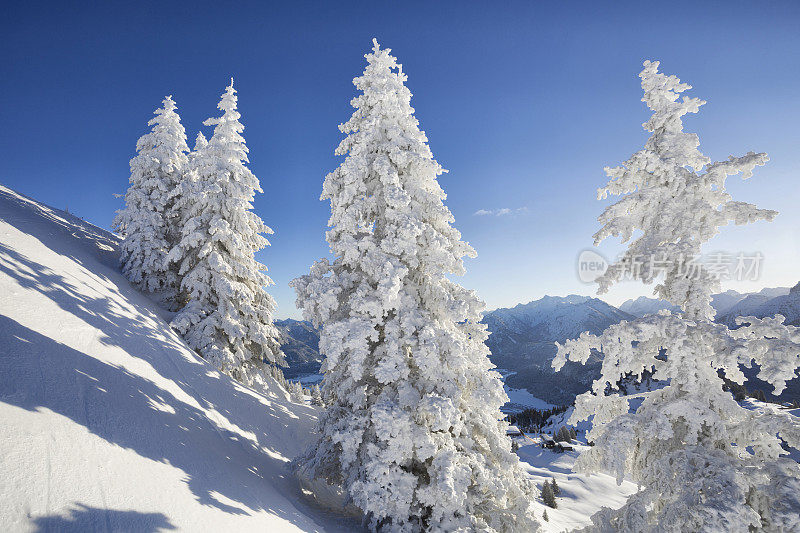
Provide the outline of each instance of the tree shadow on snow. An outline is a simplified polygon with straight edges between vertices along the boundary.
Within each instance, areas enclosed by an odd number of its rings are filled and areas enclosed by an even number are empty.
[[[142,533],[156,533],[161,531],[176,530],[175,526],[162,513],[144,513],[140,512],[103,509],[78,504],[65,515],[51,515],[36,517],[31,521],[36,533],[82,533],[88,531],[136,531]]]
[[[152,303],[102,260],[90,265],[91,257],[78,261],[87,271],[68,278],[0,243],[0,271],[13,278],[20,286],[39,292],[101,333],[100,343],[119,348],[136,359],[120,354],[121,360],[136,366],[136,372],[101,361],[24,326],[8,317],[0,316],[0,377],[0,401],[35,412],[44,407],[67,417],[101,438],[153,460],[169,464],[185,472],[185,481],[199,503],[236,515],[264,511],[284,518],[303,530],[319,530],[309,517],[341,524],[342,530],[358,529],[350,519],[339,519],[302,503],[300,492],[286,466],[307,427],[298,423],[298,416],[314,417],[313,409],[303,406],[286,407],[286,399],[261,397],[215,370],[189,350],[181,338],[150,310]],[[29,216],[4,220],[33,235],[44,226]],[[69,257],[70,238],[40,238],[51,250]],[[151,365],[152,380],[142,374],[141,361]],[[243,453],[229,454],[234,442]],[[288,496],[295,504],[283,506]],[[87,337],[97,334],[87,327]]]

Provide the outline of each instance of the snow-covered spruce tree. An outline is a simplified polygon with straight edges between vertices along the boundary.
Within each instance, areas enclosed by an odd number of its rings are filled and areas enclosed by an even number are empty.
[[[198,132],[195,141],[194,149],[188,154],[188,160],[183,180],[173,193],[174,201],[172,210],[174,214],[172,218],[176,235],[170,252],[182,241],[182,229],[186,223],[194,214],[192,213],[195,200],[203,194],[197,177],[199,172],[198,165],[198,157],[208,145],[208,141],[202,132]],[[174,309],[179,310],[188,303],[188,294],[182,287],[181,263],[173,259],[168,252],[167,257],[167,267],[179,281],[176,295],[172,302]]]
[[[216,127],[208,143],[200,135],[191,159],[192,179],[188,182],[179,204],[183,216],[182,239],[170,252],[169,259],[179,265],[183,289],[189,300],[173,319],[172,326],[183,335],[192,348],[222,371],[247,385],[258,389],[263,388],[264,378],[272,375],[266,363],[285,364],[279,343],[279,332],[273,323],[274,301],[264,288],[273,282],[264,272],[267,268],[255,260],[254,253],[269,244],[263,234],[273,233],[251,209],[255,192],[263,192],[257,178],[246,166],[249,161],[232,81],[217,106],[223,113],[221,117],[206,120],[203,124]]]
[[[305,392],[302,385],[299,381],[293,381],[295,382],[290,382],[289,391],[292,400],[298,403],[304,403],[305,397]]]
[[[626,243],[636,229],[643,232],[599,281],[601,293],[626,273],[646,283],[659,279],[655,294],[683,309],[683,316],[667,311],[611,326],[599,336],[586,334],[559,347],[553,366],[559,370],[567,359],[585,362],[593,348],[603,353],[602,374],[590,391],[578,397],[570,424],[593,416],[593,426],[587,437],[597,444],[580,455],[575,467],[584,472],[613,471],[620,482],[626,474],[643,487],[618,511],[602,510],[592,518],[597,531],[800,531],[800,466],[784,456],[781,441],[800,448],[800,425],[795,417],[775,411],[745,410],[724,387],[719,373],[740,385],[745,381],[740,365],[760,364],[759,378],[771,383],[779,394],[800,363],[800,329],[783,325],[783,317],[742,320],[748,324],[734,330],[713,322],[710,295],[719,288],[718,280],[706,270],[689,262],[722,225],[772,219],[777,213],[732,200],[724,188],[727,176],[742,173],[745,179],[768,160],[766,154],[753,154],[714,163],[699,152],[697,135],[683,132],[682,115],[697,112],[703,100],[677,97],[691,86],[658,72],[658,62],[647,62],[640,74],[645,101],[654,114],[644,126],[652,134],[645,147],[618,168],[605,169],[611,180],[598,194],[603,199],[608,193],[625,196],[600,216],[603,227],[595,236],[595,245],[608,236],[620,236]],[[628,373],[636,375],[652,369],[665,386],[655,391],[623,396],[607,389]],[[632,411],[630,401],[636,397],[642,404]]]
[[[332,212],[326,237],[335,261],[319,260],[309,274],[293,281],[304,316],[321,329],[320,349],[325,356],[323,394],[327,408],[320,420],[320,437],[296,463],[301,477],[318,478],[342,485],[374,531],[535,531],[538,527],[529,506],[534,497],[533,487],[514,455],[499,408],[507,399],[498,375],[490,371],[485,326],[479,323],[483,306],[474,293],[448,280],[446,275],[464,273],[462,256],[475,256],[471,247],[460,238],[436,177],[444,171],[433,157],[410,104],[411,93],[404,84],[407,78],[393,56],[375,42],[364,73],[353,82],[361,94],[351,101],[356,112],[339,129],[347,135],[335,152],[348,157],[325,179],[321,199],[330,201]]]
[[[192,178],[195,178],[198,170],[196,167],[195,161],[200,153],[208,146],[208,141],[202,132],[198,132],[197,136],[196,136],[194,148],[189,155],[189,164],[190,174],[193,174]]]
[[[324,407],[324,402],[319,384],[314,384],[311,389],[310,393],[312,400],[312,404],[315,405]]]
[[[174,206],[187,168],[187,153],[186,134],[176,110],[176,105],[170,95],[163,100],[163,106],[154,112],[156,116],[147,123],[153,129],[137,141],[137,154],[130,162],[130,185],[125,195],[125,207],[117,212],[113,225],[123,238],[120,248],[122,269],[128,279],[144,290],[161,294],[167,302],[174,302],[177,296],[180,280],[176,272],[168,267],[165,258],[179,238],[179,214]]]

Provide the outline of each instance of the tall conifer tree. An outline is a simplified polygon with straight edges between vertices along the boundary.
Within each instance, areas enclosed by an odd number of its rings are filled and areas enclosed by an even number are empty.
[[[120,248],[123,274],[143,290],[162,293],[166,300],[174,300],[179,288],[180,281],[176,273],[168,268],[166,256],[179,237],[178,226],[179,215],[175,205],[187,168],[187,153],[186,134],[176,110],[176,105],[170,95],[163,100],[163,106],[154,112],[156,116],[147,123],[153,129],[137,141],[137,154],[130,162],[130,185],[125,195],[125,207],[117,213],[113,223],[114,227],[124,238]]]
[[[321,329],[320,349],[325,356],[323,394],[327,409],[320,422],[320,438],[297,463],[302,474],[341,484],[366,516],[371,528],[383,531],[534,531],[538,526],[529,508],[534,493],[513,452],[499,408],[507,401],[498,373],[491,372],[486,327],[480,322],[483,303],[471,292],[448,280],[447,274],[464,274],[463,257],[476,254],[452,226],[453,216],[444,204],[445,194],[436,179],[444,170],[434,159],[410,103],[411,94],[404,84],[407,78],[397,60],[375,42],[363,75],[353,81],[360,93],[352,102],[355,111],[350,120],[339,128],[347,135],[335,152],[347,157],[324,181],[322,199],[330,201],[331,209],[327,239],[335,259],[318,261],[307,275],[293,281],[304,316]]]
[[[255,192],[263,192],[258,179],[247,167],[248,159],[236,94],[232,80],[217,106],[223,113],[221,117],[206,120],[203,124],[215,127],[213,135],[207,143],[200,135],[191,162],[193,179],[179,205],[183,216],[181,240],[170,252],[170,260],[179,264],[183,290],[189,301],[173,319],[172,324],[194,349],[224,372],[246,384],[259,388],[265,376],[265,365],[270,362],[284,364],[279,342],[279,332],[273,323],[275,302],[264,288],[273,283],[265,273],[266,267],[255,260],[254,254],[269,244],[264,235],[273,233],[252,210]]]
[[[766,153],[751,153],[713,163],[698,150],[698,135],[683,132],[683,116],[697,112],[703,100],[678,96],[692,87],[658,71],[659,62],[646,61],[640,76],[645,102],[654,114],[643,126],[652,134],[645,146],[619,167],[605,169],[611,181],[598,192],[601,199],[610,194],[623,196],[600,216],[603,227],[595,236],[595,244],[612,235],[627,241],[640,231],[621,258],[599,280],[601,293],[627,274],[646,283],[656,281],[655,294],[682,309],[683,315],[667,311],[611,326],[598,336],[587,334],[559,346],[553,365],[560,369],[568,359],[586,363],[593,349],[603,352],[602,374],[590,391],[578,397],[570,423],[593,417],[588,439],[597,444],[580,455],[575,467],[584,472],[613,471],[620,482],[626,474],[643,487],[619,510],[604,509],[592,517],[596,531],[650,532],[681,531],[800,531],[800,471],[796,462],[784,456],[782,442],[800,448],[800,425],[793,416],[775,411],[744,409],[724,387],[722,376],[741,385],[746,381],[741,366],[760,365],[759,378],[772,384],[779,395],[800,364],[800,328],[783,325],[783,318],[740,318],[738,330],[714,322],[710,295],[719,289],[719,279],[694,258],[724,224],[770,220],[778,213],[732,199],[725,187],[727,176],[741,173],[745,179],[768,160]],[[624,397],[607,388],[627,375],[649,374],[664,384],[655,390]]]

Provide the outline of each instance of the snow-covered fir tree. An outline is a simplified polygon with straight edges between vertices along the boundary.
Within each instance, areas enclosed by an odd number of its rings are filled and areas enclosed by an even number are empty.
[[[293,401],[297,403],[304,403],[305,397],[305,392],[302,385],[299,381],[293,381],[289,383],[289,390],[290,396]]]
[[[247,168],[248,152],[242,133],[243,129],[237,109],[237,97],[231,80],[218,106],[223,116],[206,120],[205,125],[214,127],[214,134],[208,142],[200,134],[191,158],[191,177],[177,206],[183,215],[181,240],[170,252],[169,259],[178,265],[188,303],[173,317],[172,326],[182,334],[190,346],[222,371],[254,388],[263,388],[263,380],[271,374],[266,363],[285,364],[280,347],[279,332],[273,323],[274,301],[264,288],[273,282],[265,273],[266,267],[255,260],[254,253],[269,244],[264,234],[273,233],[252,210],[252,203],[256,192],[263,192],[255,175]]]
[[[189,155],[189,168],[191,174],[196,174],[196,168],[194,162],[198,154],[202,152],[208,145],[208,141],[202,131],[198,131],[197,136],[194,140],[194,148]],[[193,178],[196,176],[192,176]]]
[[[319,384],[314,384],[311,388],[310,393],[313,405],[321,406],[324,407],[324,402]]]
[[[195,141],[195,145],[193,150],[189,157],[192,158],[197,154],[207,147],[208,141],[205,136],[202,132],[198,132]]]
[[[137,154],[130,162],[130,185],[125,195],[125,207],[117,212],[113,225],[123,238],[120,248],[122,269],[127,278],[143,290],[160,293],[167,302],[175,302],[180,282],[177,273],[167,265],[166,256],[179,238],[179,214],[175,206],[187,168],[187,153],[186,134],[176,110],[176,105],[171,96],[166,96],[161,107],[154,112],[156,116],[147,123],[153,129],[137,141]]]
[[[640,75],[646,104],[654,113],[644,127],[652,134],[645,147],[619,167],[606,169],[610,182],[598,193],[624,196],[601,215],[602,228],[595,236],[595,245],[608,236],[619,236],[626,243],[638,229],[642,232],[599,280],[601,293],[625,275],[647,283],[658,280],[654,293],[684,310],[682,316],[667,311],[611,326],[599,336],[587,334],[559,346],[553,365],[560,369],[567,359],[586,362],[592,349],[603,352],[602,374],[589,392],[578,397],[571,423],[593,416],[593,427],[586,437],[597,444],[580,455],[575,467],[583,472],[613,471],[620,480],[627,475],[643,487],[618,511],[605,509],[593,516],[594,530],[634,532],[663,531],[800,531],[800,466],[783,455],[782,443],[800,449],[800,426],[794,416],[774,410],[746,410],[735,401],[719,374],[741,385],[746,380],[740,366],[760,365],[759,378],[772,384],[779,395],[800,364],[800,329],[782,324],[784,317],[739,319],[742,327],[732,330],[712,321],[711,294],[719,289],[719,280],[695,258],[704,244],[729,222],[739,224],[772,219],[777,213],[733,200],[725,188],[726,177],[740,173],[747,179],[755,168],[768,160],[766,154],[751,153],[714,164],[698,150],[698,136],[683,132],[682,116],[697,112],[703,100],[678,96],[691,86],[658,72],[659,63],[647,61]],[[625,375],[638,375],[654,369],[653,377],[666,385],[654,391],[624,396],[608,390]],[[641,404],[631,410],[633,399]]]
[[[339,129],[347,135],[335,152],[347,158],[325,178],[321,199],[330,201],[331,209],[327,239],[335,259],[315,262],[310,274],[292,281],[305,317],[321,329],[320,350],[325,355],[323,396],[327,409],[320,419],[320,437],[297,462],[300,475],[342,485],[374,531],[535,531],[538,527],[529,506],[535,494],[512,449],[499,408],[507,399],[497,372],[491,372],[486,327],[480,323],[483,304],[474,293],[448,280],[447,275],[464,273],[462,257],[476,255],[452,225],[454,218],[443,202],[445,195],[436,178],[444,171],[434,159],[410,103],[405,74],[395,58],[375,41],[363,75],[353,81],[360,93],[351,103],[356,112]]]

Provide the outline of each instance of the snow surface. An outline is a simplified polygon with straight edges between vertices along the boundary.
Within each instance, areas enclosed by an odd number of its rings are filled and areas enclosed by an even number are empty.
[[[524,389],[515,389],[505,386],[505,391],[509,398],[509,402],[502,407],[503,412],[509,413],[512,412],[520,412],[525,409],[529,408],[533,408],[541,410],[546,410],[555,406],[534,396],[528,391]]]
[[[538,497],[534,503],[536,516],[539,520],[543,532],[562,532],[591,525],[590,516],[603,507],[618,508],[622,506],[630,495],[636,492],[638,486],[626,480],[619,487],[614,478],[606,474],[583,475],[574,473],[573,466],[578,454],[588,446],[572,443],[575,450],[558,453],[539,446],[539,437],[529,437],[519,440],[520,446],[518,454],[540,490],[546,480],[555,478],[562,494],[556,498],[558,508],[554,509],[547,506]],[[546,509],[549,521],[545,522],[541,517]]]
[[[247,531],[358,531],[357,522],[327,514],[306,504],[285,464],[308,442],[317,413],[313,407],[291,403],[277,386],[265,397],[227,378],[197,356],[164,322],[159,308],[133,288],[118,271],[117,237],[66,213],[42,205],[0,186],[0,425],[0,502],[0,531],[159,531],[164,530]]]

